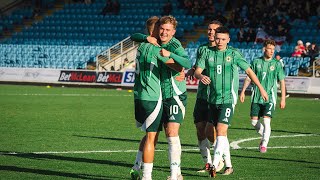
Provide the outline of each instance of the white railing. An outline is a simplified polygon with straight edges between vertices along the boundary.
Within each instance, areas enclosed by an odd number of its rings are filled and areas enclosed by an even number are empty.
[[[96,56],[96,70],[101,71],[105,70],[106,71],[113,71],[122,70],[124,62],[125,58],[126,59],[130,62],[134,61],[136,55],[136,51],[138,43],[137,43],[133,41],[129,37],[125,39],[106,50]]]
[[[313,77],[320,77],[320,69],[318,68],[316,68],[316,64],[319,65],[320,65],[320,58],[316,59],[315,62],[314,60],[312,65],[313,71]]]

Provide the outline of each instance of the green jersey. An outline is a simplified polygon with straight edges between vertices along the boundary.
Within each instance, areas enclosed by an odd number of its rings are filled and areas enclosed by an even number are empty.
[[[174,96],[183,94],[186,90],[186,82],[185,80],[181,81],[176,81],[176,77],[180,75],[180,72],[177,72],[171,69],[167,66],[162,63],[161,64],[161,86],[164,100],[165,99],[170,98]],[[161,47],[169,51],[170,51],[170,58],[171,58],[182,66],[186,68],[191,68],[191,64],[190,60],[189,60],[186,52],[182,46],[180,42],[180,41],[175,38],[173,38],[166,44],[162,44]]]
[[[257,86],[253,85],[252,92],[252,97],[251,101],[254,103],[261,103],[259,104],[268,103],[272,103],[276,104],[277,94],[277,81],[282,80],[286,77],[285,76],[281,63],[274,58],[270,60],[266,60],[265,61],[263,57],[256,59],[252,61],[251,66],[252,69],[257,76],[261,84],[266,91],[268,95],[269,99],[266,103],[261,96],[260,90],[259,90]]]
[[[163,98],[165,99],[173,97],[173,96],[183,94],[186,90],[186,81],[184,80],[180,82],[175,79],[175,77],[180,75],[180,73],[175,71],[171,69],[163,63],[159,63],[161,64],[161,85]],[[180,42],[180,41],[173,37],[170,41],[166,44],[161,45],[161,48],[163,48],[169,51],[170,51],[170,57],[168,58],[172,58],[172,59],[183,67],[188,69],[191,68],[191,61],[189,60],[186,52],[182,46]],[[145,35],[140,33],[136,33],[130,36],[133,41],[142,42],[147,42],[147,35]]]
[[[137,50],[136,63],[135,79],[134,90],[134,98],[137,99],[152,101],[157,101],[162,97],[161,93],[160,78],[160,70],[158,64],[160,61],[164,62],[168,60],[169,58],[162,57],[159,52],[160,52],[160,48],[148,43],[141,43]]]
[[[203,84],[200,80],[199,83],[197,91],[197,98],[200,99],[207,100],[208,98],[208,86]],[[196,63],[194,64],[198,64],[197,63],[202,57],[208,49],[212,48],[214,48],[209,46],[209,43],[207,43],[202,45],[198,48],[197,52]],[[204,75],[206,75],[206,70],[204,69],[202,73]]]
[[[207,70],[207,73],[211,80],[210,87],[209,98],[208,102],[211,104],[235,104],[237,103],[239,84],[239,75],[238,66],[243,70],[247,70],[250,66],[237,49],[231,47],[227,47],[227,49],[222,51],[215,48],[209,48],[204,51],[204,54],[197,62],[196,66]]]

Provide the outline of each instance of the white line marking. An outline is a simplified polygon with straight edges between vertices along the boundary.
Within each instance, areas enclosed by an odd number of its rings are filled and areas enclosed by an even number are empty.
[[[260,137],[256,137],[258,138],[249,138],[236,141],[235,141],[231,143],[230,142],[230,147],[233,149],[244,149],[237,144],[239,144],[244,142],[249,141],[260,139],[262,138]],[[272,138],[279,138],[294,137],[298,137],[315,136],[319,136],[315,134],[298,134],[296,135],[289,135],[273,136],[269,137]],[[285,147],[289,148],[289,147],[291,148],[300,147],[300,146],[284,146]],[[250,147],[246,147],[246,149],[252,148]],[[271,148],[273,147],[269,147],[267,148]],[[303,147],[305,146],[301,146],[302,147]],[[310,147],[312,147],[311,145]],[[256,146],[255,148],[257,148]]]
[[[0,152],[0,155],[11,155],[30,154],[82,154],[101,153],[132,153],[132,152],[136,153],[138,151],[136,150],[99,150],[97,151],[58,151],[38,152],[23,152],[25,153],[17,152]],[[249,138],[236,141],[230,143],[231,148],[236,150],[237,149],[257,149],[257,147],[241,147],[237,144],[244,142],[253,140],[260,139],[260,137],[256,138]],[[320,148],[320,146],[277,146],[273,147],[267,147],[270,149],[286,149],[288,148],[293,149]],[[315,134],[299,134],[297,135],[290,135],[272,136],[269,138],[277,138],[296,137],[318,136],[320,135]],[[182,149],[182,151],[199,151],[199,148],[191,148],[189,149]],[[154,151],[160,152],[167,151],[167,149],[158,149]]]
[[[27,154],[82,154],[99,153],[126,153],[137,152],[137,150],[101,150],[99,151],[57,151],[39,152],[29,152],[24,153],[18,152],[19,153],[15,152],[0,153],[0,155],[10,155]],[[197,148],[194,148],[190,149],[182,149],[182,151],[199,151],[199,149]],[[166,149],[158,149],[154,151],[160,152],[167,151]]]

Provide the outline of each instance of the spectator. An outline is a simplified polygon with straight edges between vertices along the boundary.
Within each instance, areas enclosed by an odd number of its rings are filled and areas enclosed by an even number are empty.
[[[112,0],[107,0],[106,3],[105,7],[103,9],[101,14],[103,15],[110,14],[111,13],[113,8],[113,4]]]
[[[191,0],[184,0],[184,9],[188,10],[187,11],[187,14],[191,15],[192,13],[192,7],[193,5]]]
[[[226,24],[228,20],[224,17],[221,11],[217,11],[217,13],[215,17],[214,16],[215,20],[216,20],[222,23],[222,24]]]
[[[316,44],[315,42],[312,42],[310,46],[308,48],[308,52],[307,56],[311,57],[310,58],[310,65],[314,64],[313,63],[313,62],[319,54],[320,49],[319,48]]]
[[[244,28],[241,27],[238,32],[237,34],[237,38],[239,42],[241,42],[245,41],[245,33]]]
[[[192,16],[199,15],[200,11],[201,8],[198,0],[194,0],[193,6],[192,9]]]
[[[304,45],[302,40],[298,40],[297,42],[297,46],[295,47],[299,47],[298,48],[301,53],[301,56],[305,56],[306,54],[306,49]]]
[[[123,67],[126,67],[130,64],[128,58],[125,58],[124,60]]]
[[[93,2],[90,0],[84,0],[84,3],[87,4],[91,4]]]
[[[170,15],[172,11],[172,4],[170,0],[168,0],[166,4],[165,2],[165,5],[163,7],[163,11],[162,16],[166,15]]]
[[[119,14],[121,5],[120,4],[118,0],[115,0],[113,3],[113,12],[116,16],[117,15]]]
[[[256,33],[254,29],[252,28],[248,28],[250,29],[246,32],[245,33],[245,38],[246,42],[254,42],[256,37]]]
[[[208,1],[205,7],[207,8],[204,9],[205,17],[208,21],[209,20],[213,19],[215,12],[215,7],[213,1],[214,0],[208,0]]]
[[[291,56],[294,57],[302,57],[302,53],[297,45],[294,50],[294,51]]]

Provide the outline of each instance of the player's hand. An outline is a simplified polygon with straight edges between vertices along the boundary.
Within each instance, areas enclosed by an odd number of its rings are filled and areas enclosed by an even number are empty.
[[[150,36],[148,36],[147,39],[148,42],[158,47],[160,47],[160,44],[159,46],[157,38]]]
[[[202,77],[200,79],[201,82],[206,85],[209,85],[211,82],[210,78],[208,76],[202,75]]]
[[[193,67],[191,70],[190,68],[186,74],[186,77],[191,79],[192,81],[194,78],[194,74],[195,70]]]
[[[175,77],[176,80],[180,82],[184,80],[185,79],[185,75],[186,73],[184,71],[184,67],[180,73],[180,75]]]
[[[240,101],[242,104],[245,100],[245,94],[246,93],[242,92],[240,94]]]
[[[280,109],[284,109],[286,105],[285,99],[282,99],[280,102]]]
[[[269,101],[268,100],[268,95],[264,89],[261,90],[260,88],[261,95],[265,102]]]
[[[170,56],[170,52],[164,49],[161,49],[160,51],[160,55],[164,57],[169,57]]]

